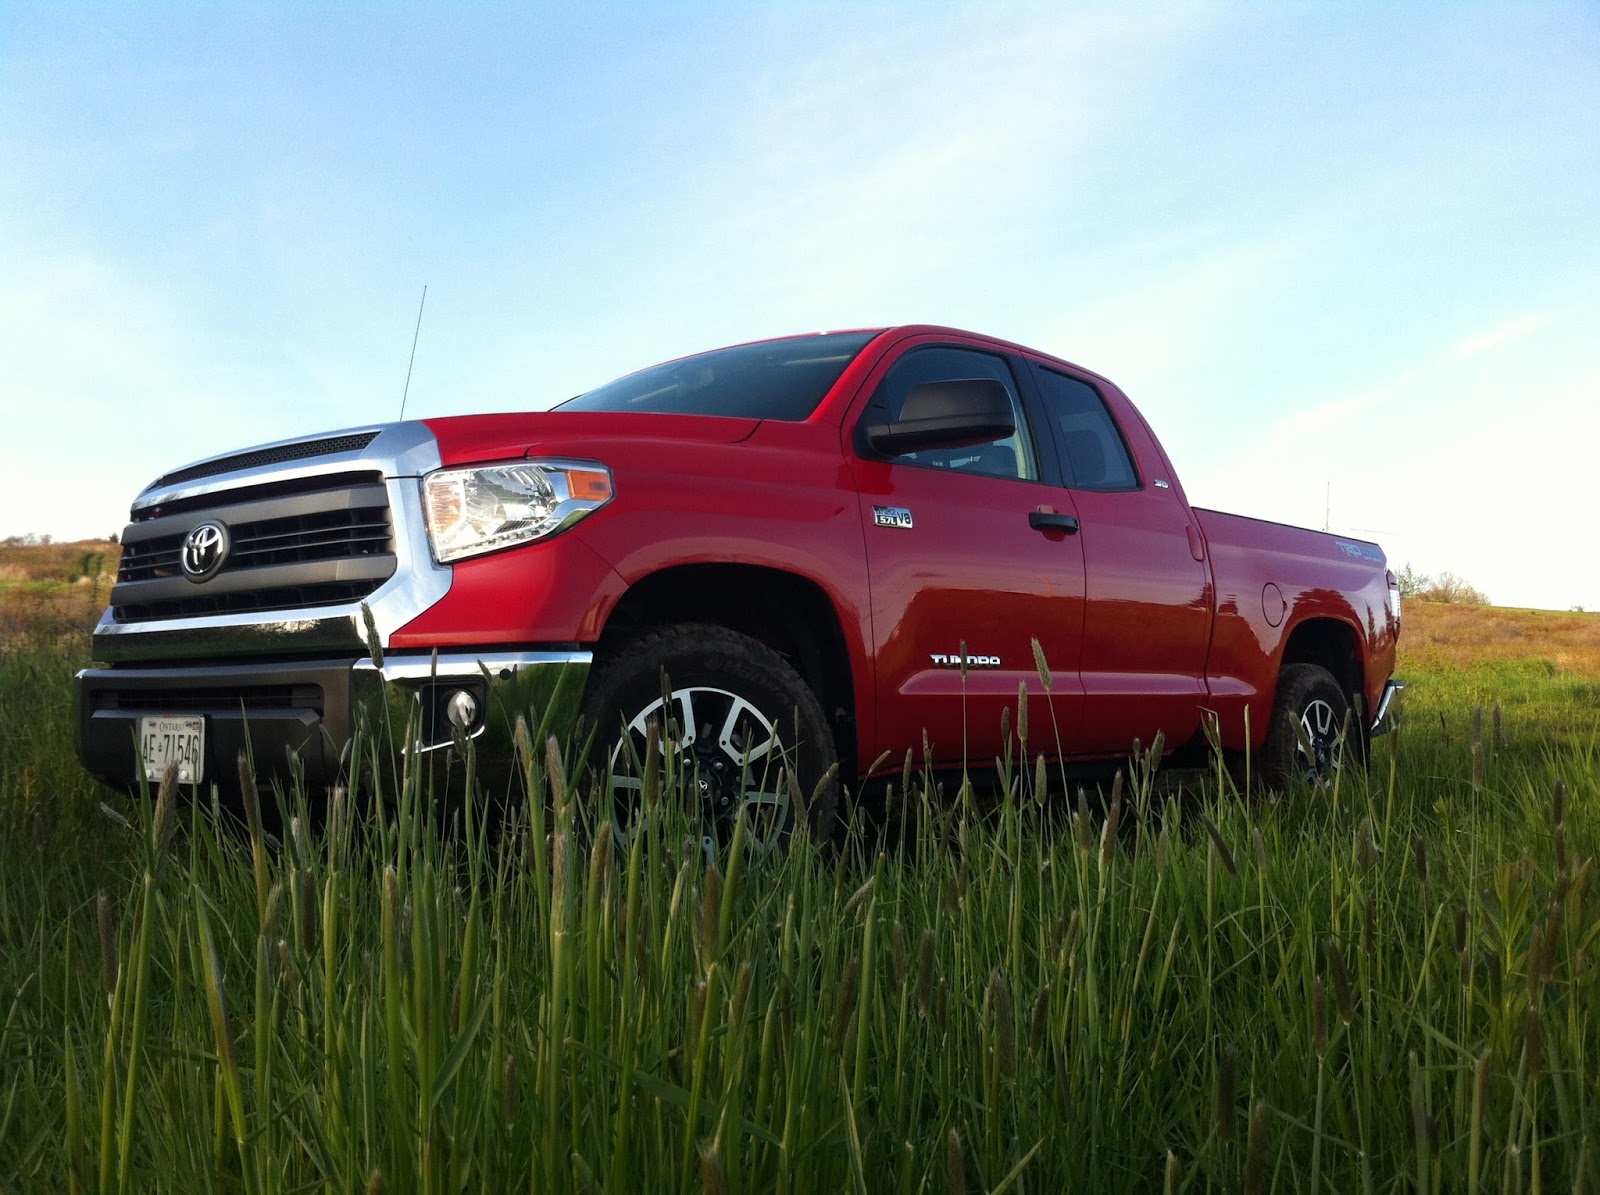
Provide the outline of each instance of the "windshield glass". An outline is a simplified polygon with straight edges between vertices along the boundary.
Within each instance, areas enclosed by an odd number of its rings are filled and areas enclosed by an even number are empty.
[[[849,363],[877,332],[852,332],[803,336],[716,350],[641,370],[560,404],[559,410],[698,414],[792,421],[806,420]]]

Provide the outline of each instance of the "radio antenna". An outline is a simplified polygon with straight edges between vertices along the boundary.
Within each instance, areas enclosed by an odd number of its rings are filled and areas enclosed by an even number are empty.
[[[409,391],[409,387],[423,312],[425,304],[427,289],[426,283],[423,288],[411,351],[401,405],[399,419],[404,420],[404,413]]]

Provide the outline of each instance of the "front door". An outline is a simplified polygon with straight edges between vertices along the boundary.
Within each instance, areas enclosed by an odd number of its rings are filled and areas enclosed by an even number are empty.
[[[1017,386],[1013,358],[973,348],[936,344],[909,347],[888,366],[856,420],[854,465],[867,550],[878,699],[877,741],[862,752],[863,764],[889,750],[896,768],[910,746],[921,764],[924,733],[937,765],[986,767],[1002,753],[1001,718],[1008,706],[1014,735],[1019,684],[1030,692],[1029,751],[1056,755],[1057,727],[1063,745],[1080,715],[1079,651],[1084,611],[1084,558],[1077,536],[1071,533],[1072,496],[1042,480],[1040,454]],[[866,446],[859,429],[896,418],[910,388],[921,383],[979,379],[999,380],[1011,395],[1018,431],[1012,436],[989,444],[882,457]],[[1047,698],[1033,648],[1037,639],[1051,679]]]

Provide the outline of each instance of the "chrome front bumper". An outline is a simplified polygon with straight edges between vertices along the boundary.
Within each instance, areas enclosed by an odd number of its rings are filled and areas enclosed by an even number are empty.
[[[525,718],[531,731],[565,733],[576,713],[593,656],[588,650],[556,648],[547,650],[470,650],[311,662],[245,662],[197,666],[90,669],[77,673],[80,759],[91,773],[116,787],[137,788],[142,767],[135,745],[140,717],[156,714],[206,718],[203,782],[231,790],[238,788],[238,755],[248,749],[262,780],[302,776],[309,789],[326,789],[348,773],[352,745],[359,736],[375,736],[382,747],[413,755],[432,753],[470,739],[484,764],[511,763],[517,721]],[[474,715],[459,726],[448,717],[452,696],[466,693]]]

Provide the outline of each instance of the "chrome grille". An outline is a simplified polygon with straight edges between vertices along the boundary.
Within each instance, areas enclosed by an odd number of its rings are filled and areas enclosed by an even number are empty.
[[[222,613],[244,613],[356,602],[375,590],[397,570],[387,491],[379,472],[356,472],[314,477],[291,483],[273,483],[210,494],[145,511],[124,531],[122,560],[112,596],[113,617],[122,623]],[[185,536],[198,524],[214,520],[227,525],[232,544],[222,569],[203,583],[193,583],[181,572],[180,557]]]

